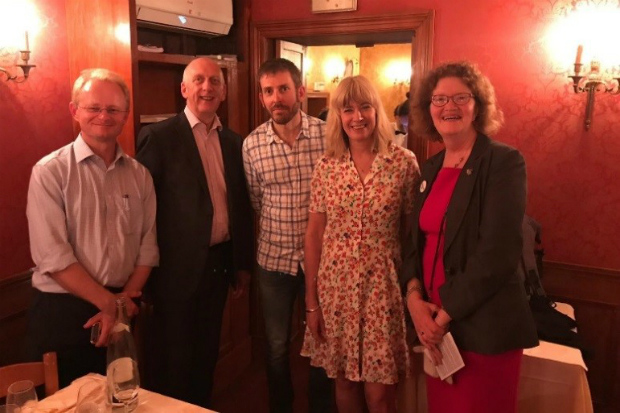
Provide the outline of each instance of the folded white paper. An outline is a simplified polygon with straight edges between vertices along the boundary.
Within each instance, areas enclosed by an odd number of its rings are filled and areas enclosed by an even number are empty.
[[[443,338],[441,343],[437,346],[442,355],[442,363],[436,366],[437,372],[441,380],[445,380],[445,379],[464,367],[464,362],[450,332],[448,332]]]

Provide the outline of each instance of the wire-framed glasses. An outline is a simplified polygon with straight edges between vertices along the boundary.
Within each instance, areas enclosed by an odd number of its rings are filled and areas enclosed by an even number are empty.
[[[457,105],[461,106],[467,104],[474,95],[470,93],[460,93],[451,96],[443,95],[433,95],[431,98],[431,103],[438,107],[443,107],[451,100]]]
[[[122,110],[117,108],[111,107],[106,108],[95,106],[79,106],[79,108],[84,110],[88,113],[90,114],[97,115],[101,114],[104,110],[108,115],[113,116],[118,116],[120,115],[129,112],[126,110]]]

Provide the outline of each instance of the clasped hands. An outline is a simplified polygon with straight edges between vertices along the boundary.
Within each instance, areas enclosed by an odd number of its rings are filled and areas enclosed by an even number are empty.
[[[97,347],[102,347],[107,346],[109,337],[115,322],[116,316],[116,299],[120,297],[125,297],[125,302],[127,311],[127,315],[131,318],[138,314],[139,310],[138,306],[134,303],[133,298],[137,298],[141,296],[141,291],[124,291],[117,294],[110,294],[110,297],[106,300],[106,304],[101,308],[99,312],[92,317],[82,326],[87,329],[98,323],[100,324],[100,334],[98,340],[93,344]]]
[[[448,329],[450,318],[445,311],[438,306],[434,304],[417,297],[412,296],[407,299],[407,307],[413,321],[416,332],[421,343],[428,351],[432,360],[435,365],[441,364],[442,356],[437,346],[442,340]]]

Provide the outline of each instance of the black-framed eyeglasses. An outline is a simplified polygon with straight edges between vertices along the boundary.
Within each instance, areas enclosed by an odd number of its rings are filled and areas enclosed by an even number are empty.
[[[451,99],[456,105],[462,106],[467,104],[474,95],[470,93],[460,93],[452,96],[442,95],[433,95],[431,98],[431,102],[434,106],[441,107],[445,106]]]
[[[115,108],[105,108],[93,106],[93,107],[82,106],[78,106],[79,108],[84,110],[88,113],[90,114],[97,115],[101,114],[104,110],[108,115],[113,116],[118,116],[120,115],[128,112],[127,110],[123,110]]]

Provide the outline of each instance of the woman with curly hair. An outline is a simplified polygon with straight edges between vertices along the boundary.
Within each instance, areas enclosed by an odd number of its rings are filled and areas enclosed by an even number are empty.
[[[522,252],[521,226],[526,204],[526,171],[524,158],[518,150],[488,138],[502,127],[503,115],[497,104],[493,87],[488,79],[470,62],[455,62],[441,65],[430,72],[417,89],[412,106],[413,130],[433,141],[443,142],[446,148],[423,164],[421,177],[416,186],[411,245],[406,249],[400,283],[406,292],[406,304],[421,343],[428,349],[435,363],[441,363],[441,355],[436,348],[447,331],[451,332],[466,366],[453,375],[453,385],[427,375],[427,393],[430,413],[516,412],[517,392],[522,349],[538,345],[537,335],[523,285],[517,274],[517,265]]]

